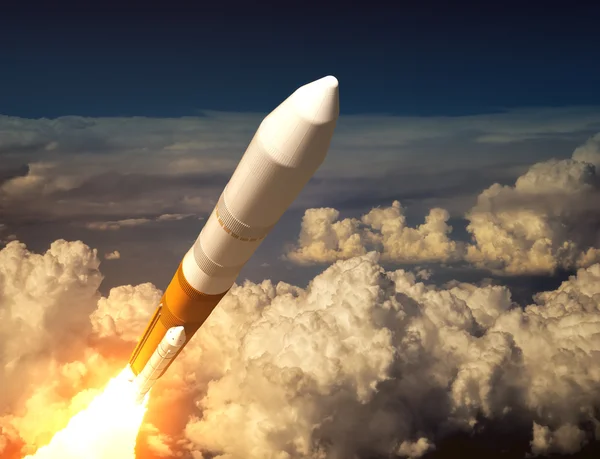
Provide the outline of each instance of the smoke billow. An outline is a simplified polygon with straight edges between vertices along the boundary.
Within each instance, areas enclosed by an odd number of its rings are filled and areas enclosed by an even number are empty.
[[[480,418],[500,422],[514,411],[532,428],[542,426],[549,432],[546,449],[537,441],[533,453],[576,450],[592,437],[578,426],[582,423],[595,422],[594,409],[600,398],[600,372],[591,371],[598,353],[600,264],[581,271],[554,292],[539,294],[535,304],[523,309],[510,303],[510,293],[505,287],[461,284],[445,290],[416,281],[414,274],[403,271],[385,272],[374,253],[334,264],[304,289],[267,282],[236,287],[194,342],[206,362],[223,362],[220,372],[214,373],[205,393],[197,394],[202,417],[191,418],[185,434],[200,451],[220,451],[234,458],[252,452],[251,456],[274,457],[281,451],[292,457],[345,457],[399,454],[416,457],[433,447],[440,436],[461,430],[472,431]],[[177,371],[191,368],[189,362],[182,362]],[[565,439],[567,430],[578,441]],[[191,379],[200,378],[201,368]]]
[[[101,298],[98,290],[102,277],[96,252],[81,242],[67,242],[59,239],[43,254],[31,253],[21,242],[13,241],[0,251],[0,340],[0,444],[4,450],[13,450],[14,443],[23,444],[22,453],[28,453],[49,441],[53,434],[65,426],[69,419],[88,405],[110,378],[116,375],[124,364],[117,356],[102,352],[92,343],[93,329],[90,316],[96,309]]]
[[[457,432],[472,432],[487,422],[528,425],[532,453],[572,452],[598,437],[598,432],[597,408],[600,398],[600,371],[595,363],[600,349],[600,263],[581,270],[554,291],[537,294],[535,303],[524,308],[512,303],[509,289],[501,286],[454,283],[443,288],[418,281],[415,275],[404,270],[386,271],[375,252],[335,263],[303,289],[288,284],[265,281],[234,286],[155,389],[138,449],[157,455],[188,457],[219,455],[230,458],[246,457],[331,458],[391,456],[418,457],[435,448],[440,439]],[[11,345],[21,337],[8,327],[2,330],[3,380],[9,381],[11,398],[5,399],[0,420],[2,445],[23,441],[30,451],[43,444],[97,393],[98,389],[126,363],[110,356],[97,342],[111,338],[129,350],[161,295],[151,284],[117,287],[105,299],[96,294],[100,276],[95,252],[80,243],[57,241],[45,255],[30,254],[22,244],[13,242],[0,252],[2,270],[2,315],[14,324],[25,326],[20,305],[38,299],[35,326],[44,333],[35,335],[23,346]],[[58,300],[72,297],[78,300],[78,308],[71,301],[69,312],[87,314],[87,326],[80,326],[80,342],[88,342],[79,353],[60,352],[65,340],[53,334],[53,322],[41,319],[54,315]],[[28,284],[32,298],[14,286]],[[86,310],[85,304],[93,304],[96,309]]]

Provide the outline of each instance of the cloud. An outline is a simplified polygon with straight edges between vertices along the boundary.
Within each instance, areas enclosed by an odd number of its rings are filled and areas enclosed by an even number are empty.
[[[9,242],[17,239],[17,238],[15,234],[8,234],[8,230],[7,225],[0,223],[0,245],[5,245]]]
[[[114,250],[116,251],[110,252],[105,254],[104,258],[107,260],[116,260],[121,258],[121,255],[119,251],[118,250]]]
[[[108,297],[99,299],[97,308],[90,316],[92,327],[99,337],[110,337],[117,336],[126,341],[136,341],[144,330],[150,315],[159,303],[162,293],[151,284],[146,283],[135,286],[128,285],[111,289]]]
[[[339,195],[353,201],[349,191],[385,188],[386,206],[371,209],[373,196],[366,193],[359,218],[339,218],[344,209],[320,208],[306,213],[298,246],[288,255],[303,263],[335,263],[304,288],[268,281],[236,285],[155,389],[139,448],[166,455],[244,457],[344,457],[393,454],[416,457],[438,447],[441,439],[458,431],[473,432],[494,422],[530,433],[532,454],[574,451],[599,436],[593,428],[600,376],[597,372],[599,292],[597,180],[596,137],[574,153],[572,160],[546,160],[563,146],[596,128],[597,116],[584,110],[576,113],[553,112],[535,120],[514,113],[454,119],[414,119],[390,117],[342,118],[328,162],[295,208],[318,206]],[[55,120],[0,119],[0,206],[6,235],[34,217],[82,228],[87,222],[106,229],[126,227],[125,221],[147,220],[134,231],[209,211],[261,117],[211,114],[205,117],[172,120],[63,118]],[[0,447],[7,451],[23,442],[27,451],[43,443],[121,369],[162,293],[151,284],[119,286],[104,297],[98,291],[102,278],[97,253],[83,243],[58,240],[45,253],[35,254],[15,240],[0,251],[0,378]],[[555,269],[585,267],[555,291],[539,294],[528,308],[516,307],[507,287],[454,282],[442,287],[428,283],[429,269],[386,271],[388,263],[465,263],[502,273],[549,272]],[[441,195],[461,198],[460,207],[429,206],[418,225],[408,223],[415,202],[435,202]],[[459,241],[449,223],[463,205],[468,212],[472,241]],[[402,205],[393,198],[402,168],[409,178]],[[525,156],[521,151],[533,142],[552,148]],[[506,164],[498,165],[498,152],[507,152]],[[539,162],[527,171],[520,167],[533,159]],[[437,173],[420,174],[430,170],[433,157]]]
[[[562,285],[558,291],[538,296],[538,303],[523,310],[510,303],[510,292],[504,287],[465,284],[446,290],[417,282],[412,274],[403,271],[385,272],[372,254],[335,263],[303,290],[283,284],[274,285],[267,281],[235,287],[200,331],[191,348],[172,372],[200,387],[198,397],[203,416],[191,419],[185,431],[197,451],[219,451],[231,457],[243,457],[250,450],[265,458],[281,450],[293,457],[351,457],[359,451],[368,455],[400,454],[415,457],[434,447],[440,431],[471,430],[483,419],[511,423],[506,413],[517,412],[524,423],[543,425],[557,431],[593,418],[599,395],[600,374],[588,373],[599,347],[594,337],[600,328],[597,318],[600,264],[583,271]],[[206,364],[201,372],[193,369],[193,359],[200,355]],[[565,292],[569,292],[570,308],[564,308]]]
[[[152,219],[146,218],[126,219],[115,221],[99,221],[86,223],[85,226],[87,229],[101,231],[115,231],[126,228],[136,227],[149,224],[149,223],[156,222],[179,221],[193,216],[193,214],[164,214]]]
[[[496,183],[480,193],[475,204],[464,216],[468,223],[466,228],[472,239],[471,243],[453,240],[452,227],[447,224],[450,217],[449,212],[440,208],[431,209],[424,224],[414,228],[407,226],[403,208],[397,200],[390,207],[374,208],[360,219],[348,218],[338,221],[339,211],[332,208],[310,209],[305,212],[298,243],[287,251],[286,258],[299,264],[326,263],[363,254],[370,250],[380,250],[384,261],[402,264],[429,262],[443,263],[465,261],[476,267],[490,270],[496,274],[520,275],[525,274],[551,274],[560,269],[566,270],[588,266],[600,261],[600,177],[594,164],[583,160],[595,161],[598,145],[597,136],[573,153],[573,159],[549,160],[534,164],[516,180],[513,186]]]
[[[62,117],[54,119],[27,119],[0,115],[0,202],[7,217],[20,221],[34,214],[40,219],[89,220],[90,215],[100,215],[111,221],[159,213],[164,214],[209,212],[214,200],[234,169],[263,115],[209,112],[197,117],[170,118],[118,117],[110,118]],[[421,186],[430,193],[450,183],[456,189],[452,171],[464,176],[466,164],[479,168],[492,165],[495,177],[513,173],[514,166],[524,164],[524,156],[516,146],[533,142],[545,142],[559,146],[597,131],[600,121],[598,110],[583,108],[508,111],[494,114],[458,117],[436,117],[350,116],[341,118],[328,160],[319,172],[319,177],[327,178],[326,193],[317,185],[302,196],[296,205],[323,205],[323,195],[342,198],[357,192],[356,185],[349,182],[348,177],[372,178],[376,182],[368,184],[369,190],[397,194],[405,188],[404,182],[409,181],[408,194]],[[387,181],[384,188],[382,180],[391,170],[408,173],[402,180]],[[529,159],[550,154],[537,147],[529,150]],[[429,166],[433,160],[436,164],[437,177]],[[422,179],[419,184],[410,180],[416,174]],[[440,191],[437,196],[456,198]],[[497,164],[499,154],[503,159],[502,165]],[[371,158],[365,166],[365,153]]]
[[[534,422],[533,429],[533,440],[531,441],[532,453],[536,455],[552,453],[557,453],[572,454],[578,452],[586,441],[586,433],[574,425],[566,424],[560,427],[553,432],[548,427],[540,425]]]
[[[19,438],[27,447],[40,444],[89,401],[96,387],[102,383],[111,362],[99,358],[98,353],[86,345],[91,329],[88,315],[95,309],[99,296],[97,290],[102,279],[96,252],[83,243],[58,240],[43,254],[31,253],[21,242],[13,241],[0,251],[0,363],[0,379],[2,383],[0,394],[0,425],[4,432],[9,432],[9,438]],[[19,413],[26,413],[23,418]]]
[[[147,437],[148,449],[155,455],[159,457],[174,457],[173,451],[169,444],[170,437],[162,433],[154,426],[150,424],[146,424],[144,427],[145,433],[149,434]]]
[[[473,235],[474,244],[469,246],[466,259],[477,266],[508,274],[539,273],[553,273],[557,268],[570,269],[581,266],[587,266],[600,260],[600,246],[597,231],[600,220],[600,178],[592,164],[570,159],[566,160],[551,160],[533,165],[527,173],[518,178],[514,186],[493,185],[479,195],[477,203],[465,216],[470,222],[466,229]]]
[[[167,214],[183,214],[210,211],[211,201],[235,167],[258,121],[257,115],[231,117],[226,114],[213,114],[203,117],[171,119],[135,118],[97,118],[67,117],[34,120],[0,116],[0,206],[4,207],[6,217],[18,222],[33,214],[38,219],[83,220],[91,215],[107,217],[110,221],[141,217],[150,213]],[[227,132],[231,118],[237,126]],[[192,206],[186,199],[197,198]],[[184,144],[189,148],[172,148]]]
[[[455,258],[460,246],[448,237],[452,229],[447,223],[449,216],[448,212],[442,209],[432,209],[422,225],[412,228],[407,225],[403,209],[398,201],[394,201],[390,207],[373,209],[359,219],[347,218],[337,222],[340,212],[332,208],[310,209],[305,212],[297,246],[288,251],[286,258],[299,264],[324,263],[364,254],[371,250],[379,250],[382,254],[383,259],[401,263],[445,262]]]
[[[107,231],[107,230],[114,231],[124,228],[133,227],[148,224],[151,220],[144,218],[139,218],[137,219],[127,219],[116,221],[92,222],[86,224],[85,227],[90,230]]]
[[[18,335],[26,343],[25,348],[37,349],[36,339],[30,338],[32,334],[43,341],[65,332],[69,325],[77,325],[91,310],[93,296],[102,279],[98,270],[99,262],[95,251],[80,242],[68,242],[60,240],[53,243],[44,255],[33,254],[26,249],[25,245],[16,241],[10,242],[0,253],[0,274],[2,281],[2,308],[7,320],[7,327],[14,332],[22,330]],[[60,324],[56,322],[60,315],[68,311],[69,306],[80,298],[84,300],[75,313],[71,312],[66,315],[69,320],[60,319]],[[21,344],[16,338],[7,349],[16,351]],[[10,356],[12,352],[4,353],[5,357]]]
[[[551,108],[533,109],[524,108],[495,113],[463,116],[403,117],[367,115],[346,117],[348,135],[344,137],[344,144],[351,149],[356,146],[363,147],[375,144],[393,145],[397,146],[435,137],[446,138],[462,134],[471,134],[479,143],[513,143],[556,136],[571,134],[575,132],[588,130],[597,131],[600,126],[600,119],[596,108],[565,107],[557,109]]]
[[[597,170],[600,168],[600,133],[592,137],[584,144],[576,149],[573,154],[573,159],[579,161],[585,162],[591,164],[595,166]]]
[[[121,284],[123,273],[136,273],[132,282],[158,281],[167,273],[141,253],[160,238],[163,264],[176,263],[183,243],[198,234],[197,218],[208,217],[263,115],[207,112],[195,117],[171,118],[120,117],[110,118],[64,117],[53,119],[29,119],[0,116],[0,215],[10,231],[1,236],[5,243],[11,233],[29,244],[46,245],[59,238],[83,239],[105,254],[116,249],[115,237],[126,238],[131,256],[119,263],[106,264],[104,290]],[[463,257],[465,237],[462,218],[473,207],[480,192],[494,183],[511,184],[532,164],[553,157],[564,158],[598,129],[600,116],[594,108],[520,110],[464,117],[407,117],[370,115],[341,117],[326,161],[280,222],[278,228],[291,227],[307,208],[334,208],[340,212],[340,221],[350,216],[358,220],[376,207],[387,208],[399,200],[406,223],[402,236],[370,230],[377,238],[359,241],[365,247],[350,246],[352,255],[387,246],[392,254],[394,250],[413,249],[399,258],[445,260],[448,265]],[[433,209],[444,209],[451,217],[444,223],[454,231],[445,235],[449,245],[433,248],[432,236],[412,249],[410,237],[425,237],[415,233]],[[279,230],[264,244],[273,253],[280,250],[289,237]],[[178,223],[160,225],[155,220],[163,215],[195,215]],[[597,256],[593,250],[581,255],[581,266],[592,264]],[[298,282],[302,273],[289,269],[286,280]],[[152,222],[128,228],[122,222],[145,220]],[[478,263],[503,272],[505,265],[496,268],[483,257]],[[445,213],[430,215],[442,225]],[[176,231],[176,237],[165,237],[165,231]],[[359,235],[367,226],[361,220]],[[342,253],[346,246],[333,249]]]
[[[532,454],[576,451],[596,436],[581,426],[595,420],[595,407],[600,401],[600,372],[595,371],[600,332],[600,263],[580,270],[556,290],[537,294],[535,303],[524,308],[514,305],[507,287],[456,282],[444,288],[422,282],[405,270],[387,271],[379,264],[379,256],[373,252],[334,263],[304,289],[284,283],[244,283],[233,287],[154,390],[140,448],[160,454],[200,457],[208,453],[231,457],[325,457],[420,456],[436,447],[439,440],[458,431],[472,432],[488,423],[502,423],[509,429],[529,428]],[[0,251],[0,257],[3,327],[0,331],[0,348],[9,349],[2,362],[3,380],[9,382],[8,391],[3,390],[0,420],[3,431],[12,432],[5,442],[20,438],[30,450],[43,443],[96,394],[98,388],[126,364],[126,359],[162,294],[151,284],[117,287],[105,298],[96,293],[101,277],[95,252],[80,242],[57,241],[43,256],[32,253],[16,241]],[[64,340],[64,320],[68,315],[74,336],[81,344],[75,347]],[[24,327],[33,327],[26,341],[17,343]],[[62,321],[47,321],[58,312]],[[167,421],[162,414],[168,405],[170,416]]]
[[[431,450],[435,449],[435,446],[431,444],[429,440],[425,438],[419,438],[416,442],[404,441],[401,443],[396,452],[397,455],[402,457],[417,458],[421,457],[422,455]]]
[[[156,220],[159,221],[177,221],[185,219],[194,216],[193,214],[164,214],[159,216]]]
[[[71,190],[78,187],[83,181],[83,177],[71,176],[62,173],[57,164],[40,162],[29,163],[28,171],[26,175],[9,179],[0,187],[0,191],[4,194],[5,198],[15,198],[34,197],[40,195],[48,195],[56,192]]]

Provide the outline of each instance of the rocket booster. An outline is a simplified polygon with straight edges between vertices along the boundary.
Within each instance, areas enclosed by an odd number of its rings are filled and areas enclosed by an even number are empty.
[[[242,268],[322,163],[328,150],[339,113],[338,81],[334,76],[327,76],[299,88],[263,120],[194,244],[185,255],[131,356],[129,366],[141,400],[178,355],[233,284]]]
[[[169,329],[144,367],[134,380],[136,386],[137,401],[141,402],[146,394],[173,359],[186,341],[185,331],[183,326],[176,326]]]

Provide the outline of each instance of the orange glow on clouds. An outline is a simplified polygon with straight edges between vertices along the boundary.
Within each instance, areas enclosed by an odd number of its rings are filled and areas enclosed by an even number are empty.
[[[135,445],[137,435],[147,408],[147,399],[141,404],[135,403],[134,385],[128,381],[126,370],[109,382],[104,392],[97,396],[86,409],[73,416],[66,427],[55,434],[49,444],[40,448],[35,454],[27,456],[23,459],[33,458],[40,459],[122,459],[135,458]]]

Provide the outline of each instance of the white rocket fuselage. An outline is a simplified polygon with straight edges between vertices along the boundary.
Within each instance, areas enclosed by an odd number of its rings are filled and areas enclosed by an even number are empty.
[[[338,81],[333,77],[328,76],[299,88],[263,120],[195,243],[185,255],[145,332],[131,357],[130,364],[133,374],[142,376],[167,331],[181,325],[185,331],[185,341],[176,353],[185,345],[232,285],[245,264],[322,163],[327,153],[339,113]],[[157,379],[164,372],[172,359],[158,372]]]
[[[326,77],[299,89],[264,119],[195,243],[183,259],[183,272],[190,285],[199,291],[209,294],[217,294],[227,291],[234,282],[243,266],[315,172],[325,158],[332,136],[339,110],[337,80],[333,77]]]

